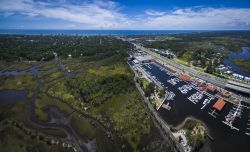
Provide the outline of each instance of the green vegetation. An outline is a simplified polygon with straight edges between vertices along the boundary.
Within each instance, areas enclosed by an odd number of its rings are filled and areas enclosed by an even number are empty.
[[[60,81],[51,87],[49,88],[48,92],[51,96],[56,97],[73,106],[77,109],[81,108],[81,107],[78,100],[77,101],[77,97],[73,96],[72,93],[70,93],[67,89],[65,85],[66,81],[66,79],[62,80],[64,81]]]
[[[76,109],[83,110],[87,109],[87,112],[96,117],[98,117],[98,120],[107,127],[117,132],[117,133],[121,140],[128,141],[129,145],[135,150],[136,150],[141,141],[141,136],[149,134],[150,130],[150,119],[142,105],[141,101],[133,83],[133,75],[127,65],[122,64],[120,59],[113,60],[116,56],[113,57],[107,58],[93,62],[88,60],[83,60],[81,61],[84,66],[84,72],[77,74],[71,79],[65,79],[52,86],[48,91],[49,94],[55,97],[59,98],[68,103]],[[85,127],[79,127],[77,130],[83,134],[85,132],[83,128],[91,129],[91,126],[87,125],[86,122],[74,123],[80,125],[86,125]],[[93,132],[89,131],[89,137],[93,136]],[[137,124],[139,120],[141,124]]]
[[[34,79],[32,74],[24,74],[26,75],[21,75],[13,77],[9,77],[5,76],[4,77],[0,79],[0,85],[1,83],[0,90],[7,89],[22,90],[26,90],[27,88],[28,93],[28,97],[31,97],[35,91],[35,90],[37,87],[38,86],[35,80]]]
[[[176,62],[178,63],[186,66],[190,66],[189,61],[188,63],[187,59],[184,59],[184,60],[180,58],[178,59],[177,57]]]
[[[1,136],[0,141],[1,151],[6,152],[17,152],[38,151],[58,151],[67,152],[74,151],[71,149],[64,149],[59,145],[51,145],[48,143],[42,140],[43,137],[38,138],[35,136],[30,136],[18,128],[14,128],[8,125],[7,125],[0,127],[0,134]]]
[[[2,121],[6,119],[10,119],[15,121],[20,122],[26,123],[27,107],[26,101],[21,101],[19,102],[14,104],[2,105],[0,107],[0,121]]]
[[[48,106],[54,106],[58,108],[60,110],[66,115],[70,114],[73,110],[65,104],[64,103],[60,101],[49,97],[45,94],[39,94],[36,99],[35,106],[36,106],[36,110],[35,113],[38,119],[43,121],[47,121],[48,120],[48,116],[47,112],[44,111],[44,109]]]
[[[240,51],[242,46],[248,46],[250,42],[249,36],[250,32],[245,31],[239,32],[240,31],[235,32],[231,31],[231,32],[226,31],[224,32],[207,32],[183,34],[175,34],[171,35],[171,39],[165,38],[166,37],[162,35],[160,39],[156,34],[156,41],[143,41],[147,47],[162,49],[170,49],[176,53],[179,57],[183,55],[185,52],[190,51],[195,51],[201,49],[201,50],[212,49],[218,51]],[[154,35],[150,37],[154,38]]]
[[[240,51],[243,46],[249,46],[250,42],[250,32],[230,32],[227,31],[223,32],[207,32],[183,34],[174,34],[170,37],[163,35],[162,36],[156,35],[151,35],[151,39],[153,39],[156,41],[145,41],[142,36],[141,40],[139,39],[140,43],[143,43],[145,47],[152,48],[169,50],[176,54],[177,58],[176,57],[176,62],[188,66],[192,65],[196,67],[199,67],[207,70],[204,71],[212,74],[216,74],[216,68],[222,61],[229,51]],[[246,63],[242,63],[241,61],[238,61],[238,64],[243,66],[246,72],[249,68]],[[143,35],[147,38],[148,36]]]
[[[243,68],[243,71],[248,72],[246,73],[250,73],[250,60],[235,59],[232,59],[233,62],[237,65]]]
[[[194,67],[195,70],[202,72],[204,72],[204,69],[203,69],[199,67]],[[208,73],[210,73],[209,71]]]
[[[72,121],[72,125],[75,129],[77,132],[78,133],[83,136],[87,136],[88,138],[93,139],[95,138],[95,129],[89,121],[83,118],[80,118],[78,115],[74,114],[71,121]]]
[[[26,70],[30,68],[37,63],[35,62],[19,62],[14,64],[9,67],[8,66],[8,71],[13,71],[18,70],[16,71]]]
[[[154,93],[155,87],[154,83],[150,82],[147,80],[143,78],[139,78],[138,80],[137,78],[137,84],[138,82],[140,86],[144,92],[146,97],[150,97],[150,95]]]
[[[192,151],[195,152],[200,150],[205,143],[206,141],[206,135],[204,126],[199,122],[198,122],[195,120],[187,120],[184,126],[185,127],[183,127],[186,132],[186,135],[188,140],[188,144],[192,147]]]
[[[95,125],[95,123],[91,122],[91,120],[84,118],[78,116],[80,115],[74,114],[73,113],[71,122],[72,126],[80,136],[87,137],[92,140],[96,139],[97,143],[97,151],[111,151],[116,149],[110,149],[112,146],[109,145],[112,144],[108,138],[105,132],[100,129],[100,128]],[[114,144],[113,146],[115,146]]]
[[[52,61],[44,61],[46,62],[41,62],[41,66],[40,69],[43,70],[49,69],[55,66],[55,63]]]
[[[118,132],[119,137],[128,141],[132,148],[135,150],[140,142],[140,137],[141,139],[142,135],[149,134],[150,128],[150,121],[149,117],[146,113],[145,110],[141,104],[140,98],[138,98],[139,95],[135,92],[134,91],[128,94],[124,94],[115,96],[100,106],[92,109],[89,111],[95,115],[100,115],[101,113],[101,121],[108,126],[113,123],[113,129],[117,132]],[[107,122],[105,122],[109,119],[107,118],[111,119]],[[140,122],[139,124],[137,123]]]
[[[0,70],[4,70],[10,66],[14,64],[11,62],[0,61]]]
[[[57,107],[64,115],[67,120],[71,120],[71,126],[83,139],[88,138],[96,141],[98,151],[116,151],[116,149],[110,149],[110,147],[118,147],[118,150],[139,151],[146,148],[149,152],[155,149],[163,150],[166,146],[165,141],[164,144],[158,131],[152,131],[152,122],[143,105],[141,97],[135,87],[133,79],[134,75],[126,63],[126,57],[128,57],[128,53],[133,47],[130,43],[124,42],[113,37],[97,36],[90,37],[74,36],[24,36],[2,35],[0,38],[0,59],[4,61],[6,66],[17,61],[23,61],[19,63],[26,63],[30,61],[39,61],[34,63],[38,65],[38,79],[42,84],[40,90],[35,97],[35,115],[37,119],[45,124],[48,120],[48,107]],[[46,142],[39,138],[45,139],[52,136],[56,138],[65,136],[64,130],[58,129],[38,129],[27,121],[28,112],[29,108],[27,102],[21,102],[14,105],[8,105],[1,107],[0,116],[0,121],[5,119],[15,121],[10,128],[11,130],[15,129],[15,124],[19,124],[32,132],[33,136],[20,134],[14,131],[7,136],[3,134],[3,141],[7,141],[6,145],[0,145],[8,149],[13,142],[17,143],[12,151],[18,151],[27,150],[27,142],[33,151],[40,151],[32,148],[37,147],[44,147],[45,151],[63,151],[70,150],[57,146],[50,146],[50,142]],[[1,89],[27,89],[30,97],[38,86],[38,84],[30,73],[21,76],[11,77],[12,76],[1,77]],[[57,53],[61,61],[73,74],[73,78],[66,78],[63,72],[59,70],[58,63],[50,60],[53,58],[53,52]],[[151,83],[144,86],[151,92],[154,87]],[[11,69],[25,69],[27,65],[20,65]],[[79,117],[83,112],[87,117]],[[28,140],[21,141],[16,135],[21,138]],[[70,53],[73,58],[67,58]],[[39,136],[40,133],[45,136]],[[14,141],[10,141],[11,137]],[[148,140],[144,141],[145,137]],[[0,134],[4,133],[0,131]]]
[[[14,61],[36,60],[37,61],[45,60],[46,61],[50,60],[54,57],[53,52],[56,52],[59,56],[63,58],[67,58],[70,53],[73,58],[77,58],[81,56],[90,56],[102,53],[104,53],[108,56],[116,53],[123,54],[127,54],[123,51],[123,48],[127,48],[131,47],[128,43],[124,42],[113,37],[103,36],[93,36],[89,37],[77,36],[41,36],[37,35],[32,36],[20,35],[0,35],[0,60],[9,62]]]
[[[56,69],[51,72],[50,73],[46,72],[39,72],[39,77],[41,77],[43,82],[46,83],[46,82],[50,82],[56,79],[64,76],[64,73],[58,69]]]

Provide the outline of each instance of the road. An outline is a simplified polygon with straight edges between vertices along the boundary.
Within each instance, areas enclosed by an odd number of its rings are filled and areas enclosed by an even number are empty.
[[[172,69],[176,69],[181,72],[194,75],[196,77],[214,85],[224,89],[226,88],[226,84],[228,84],[228,80],[214,76],[214,75],[203,73],[196,70],[191,67],[189,67],[185,66],[167,58],[160,55],[154,52],[149,49],[144,47],[139,44],[138,44],[131,42],[129,43],[131,43],[137,48],[150,55],[160,63],[164,64],[162,65],[166,65],[166,64],[172,68]],[[250,98],[246,97],[244,97],[242,98],[243,102],[250,103]],[[233,92],[232,97],[237,99],[238,98],[242,96],[234,93]],[[235,90],[239,92],[241,91],[239,90]],[[122,39],[125,41],[127,40]],[[231,100],[230,102],[232,102]]]
[[[165,57],[158,55],[160,54],[155,53],[144,47],[135,43],[131,43],[137,48],[138,48],[144,52],[145,52],[150,55],[162,62],[171,66],[175,68],[176,69],[181,70],[183,72],[190,73],[203,80],[213,84],[222,88],[225,88],[227,81],[227,80],[220,78],[204,73],[198,72],[200,71],[194,70],[194,69],[177,63]]]

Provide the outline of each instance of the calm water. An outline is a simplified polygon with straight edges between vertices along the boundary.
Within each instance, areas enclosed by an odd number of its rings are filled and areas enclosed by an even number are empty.
[[[250,58],[250,47],[242,47],[242,51],[240,53],[234,52],[231,51],[228,55],[229,58],[240,59],[249,60]]]
[[[235,73],[240,74],[244,76],[250,77],[250,73],[248,73],[244,71],[243,71],[241,67],[237,65],[233,62],[228,59],[228,58],[236,59],[250,60],[250,47],[242,47],[242,51],[238,53],[236,52],[231,51],[228,55],[227,57],[229,57],[227,58],[225,58],[223,62],[226,65],[232,67],[232,69]]]
[[[14,103],[18,102],[23,101],[26,99],[27,99],[27,95],[26,91],[16,90],[0,90],[0,104],[3,103]]]
[[[202,32],[207,32],[204,30],[30,30],[12,29],[0,29],[0,34],[16,34],[35,35],[57,35],[61,34],[66,35],[128,35],[147,34],[170,34],[183,33]]]

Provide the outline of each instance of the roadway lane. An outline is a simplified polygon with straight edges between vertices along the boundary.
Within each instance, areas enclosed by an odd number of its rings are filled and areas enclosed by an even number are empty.
[[[177,69],[188,72],[193,74],[197,77],[215,85],[220,87],[225,88],[225,86],[227,82],[227,80],[213,76],[212,76],[208,74],[202,73],[191,68],[192,67],[187,67],[177,63],[173,61],[168,59],[168,58],[160,56],[160,55],[155,53],[144,47],[137,44],[133,43],[136,47],[140,49],[144,52],[145,52],[162,61],[168,64]]]

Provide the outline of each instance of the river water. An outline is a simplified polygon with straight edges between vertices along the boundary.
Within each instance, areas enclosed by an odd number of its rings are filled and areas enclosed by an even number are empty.
[[[248,73],[242,70],[242,68],[234,63],[234,62],[231,61],[230,58],[233,59],[237,59],[250,60],[250,47],[242,47],[242,51],[238,53],[236,52],[231,51],[223,61],[223,65],[224,63],[227,67],[228,66],[232,67],[232,70],[238,74],[240,74],[244,76],[250,77],[250,73]]]
[[[23,90],[0,90],[0,104],[5,103],[3,104],[10,103],[14,103],[26,100],[27,98],[27,92]]]

